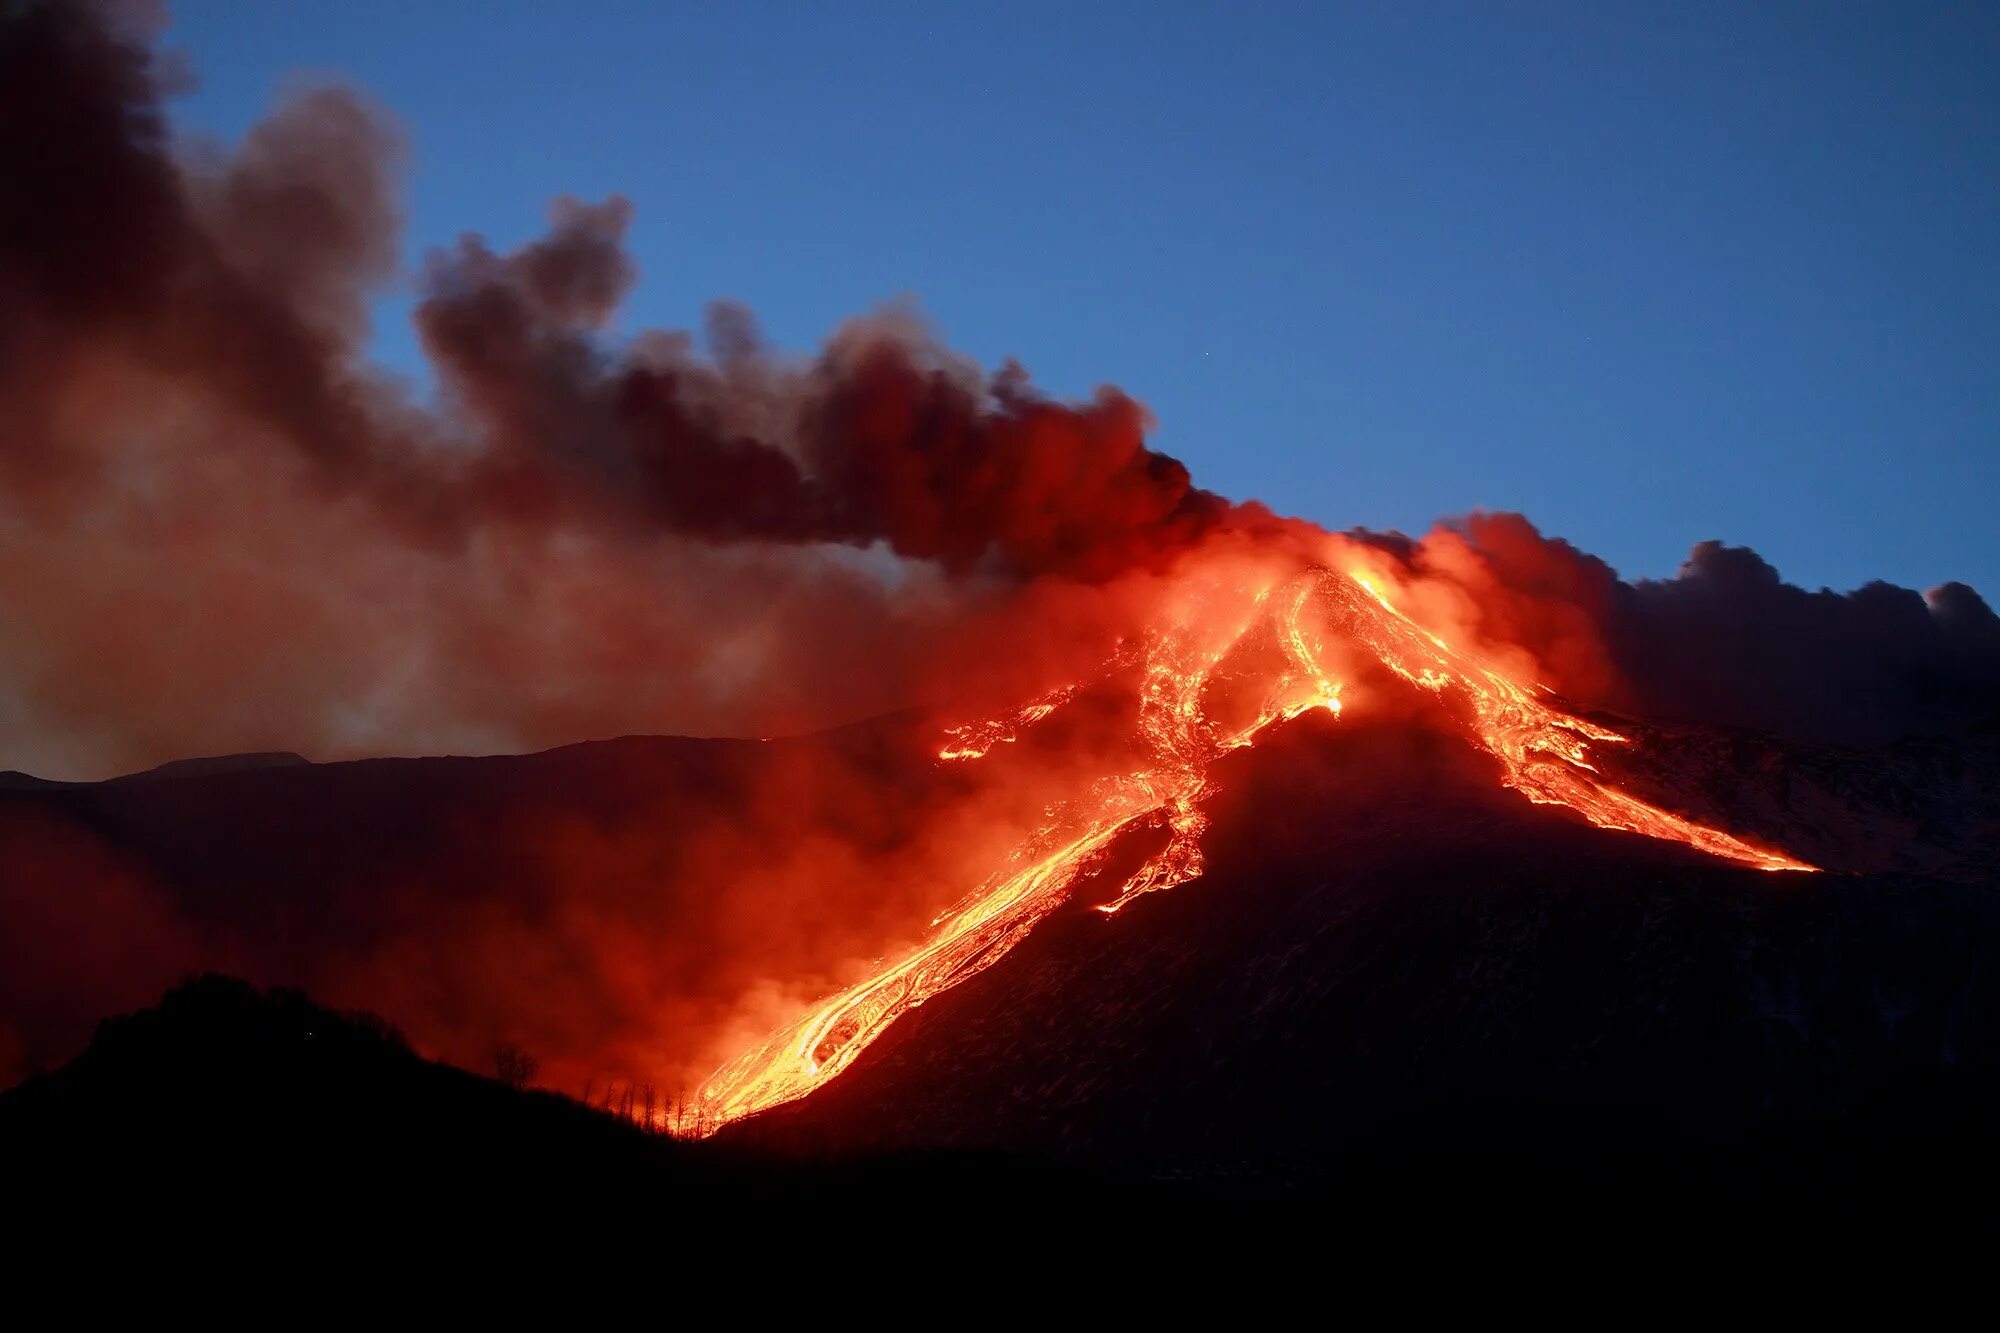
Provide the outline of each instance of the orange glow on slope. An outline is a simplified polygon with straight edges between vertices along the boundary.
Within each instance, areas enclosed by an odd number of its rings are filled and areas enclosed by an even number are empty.
[[[1537,698],[1538,687],[1526,687],[1452,649],[1443,639],[1424,630],[1392,606],[1377,586],[1364,575],[1350,573],[1345,582],[1366,597],[1338,596],[1340,581],[1324,576],[1335,595],[1329,599],[1351,613],[1345,626],[1356,642],[1369,646],[1387,667],[1417,686],[1439,694],[1456,689],[1471,702],[1479,743],[1503,763],[1506,783],[1536,803],[1568,805],[1598,826],[1684,842],[1704,852],[1766,871],[1812,871],[1814,867],[1778,852],[1756,848],[1730,835],[1674,815],[1627,794],[1601,778],[1589,760],[1591,742],[1626,743],[1628,738],[1550,707]]]
[[[946,729],[946,742],[937,755],[942,760],[962,760],[982,758],[997,744],[1014,743],[1021,732],[1049,715],[1076,694],[1079,687],[1072,685],[1063,687],[998,719],[984,720]]]
[[[1210,763],[1224,752],[1252,743],[1268,726],[1319,708],[1340,715],[1342,686],[1329,659],[1339,650],[1375,658],[1409,683],[1441,696],[1456,690],[1471,707],[1471,740],[1500,761],[1506,783],[1537,803],[1568,805],[1596,825],[1685,843],[1709,854],[1764,870],[1812,870],[1808,865],[1658,809],[1601,779],[1589,761],[1592,743],[1624,743],[1625,737],[1545,705],[1536,692],[1459,651],[1397,610],[1369,576],[1317,568],[1289,577],[1270,576],[1250,587],[1189,580],[1129,663],[1140,672],[1135,766],[1093,781],[1080,795],[1048,805],[1045,821],[995,874],[933,920],[928,938],[860,983],[818,1002],[799,1019],[715,1072],[698,1092],[699,1121],[709,1129],[808,1094],[847,1067],[895,1018],[994,964],[1067,898],[1070,887],[1124,831],[1146,821],[1163,820],[1170,836],[1097,911],[1114,913],[1144,893],[1170,889],[1201,874]],[[1070,685],[995,720],[950,729],[939,752],[940,760],[975,760],[1058,710],[1081,689]],[[1260,649],[1276,664],[1252,680],[1255,707],[1233,723],[1219,721],[1211,705],[1213,688],[1244,686],[1243,655]]]

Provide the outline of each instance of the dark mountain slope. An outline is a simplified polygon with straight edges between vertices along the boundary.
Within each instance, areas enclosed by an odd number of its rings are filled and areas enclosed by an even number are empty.
[[[1210,1235],[1251,1213],[1312,1250],[1450,1231],[1498,1246],[1615,1224],[1621,1243],[1641,1234],[1755,1235],[1763,1248],[1823,1230],[1935,1221],[1999,1185],[1990,1131],[2000,1114],[2000,898],[1962,863],[1956,876],[1757,874],[1526,803],[1455,737],[1426,730],[1304,721],[1219,764],[1205,876],[1107,917],[1089,907],[1119,876],[1109,872],[992,969],[910,1014],[820,1094],[689,1146],[647,1135],[551,1093],[522,1092],[414,1056],[378,1024],[218,980],[175,992],[158,1010],[105,1024],[85,1056],[0,1096],[0,1165],[20,1206],[161,1219],[193,1209],[275,1219],[377,1217],[404,1228],[632,1226],[682,1252],[719,1244],[804,1263],[824,1285],[893,1244],[938,1243],[972,1225],[1096,1229],[1075,1255],[1100,1261],[1133,1218]],[[254,894],[258,847],[300,871],[271,892],[280,903],[316,881],[336,900],[284,907],[341,919],[348,876],[408,838],[549,795],[652,813],[664,770],[753,761],[761,746],[629,742],[511,760],[293,767],[62,794],[63,810],[188,873],[187,890]],[[150,801],[165,792],[210,794],[169,819]],[[683,787],[698,801],[729,799],[722,781]],[[368,797],[323,801],[346,781]]]
[[[1345,725],[1299,729],[1224,762],[1206,875],[1108,916],[1074,905],[994,967],[903,1019],[838,1080],[809,1099],[731,1128],[729,1136],[816,1154],[898,1146],[1001,1147],[1280,1191],[1452,1159],[1530,1174],[1635,1170],[1652,1181],[1720,1178],[1753,1190],[1763,1174],[1873,1190],[1917,1170],[1969,1171],[2000,1111],[2000,905],[1993,885],[1890,876],[1769,874],[1729,867],[1675,846],[1597,829],[1499,788],[1484,762],[1447,738]]]
[[[1938,1167],[1970,1171],[2000,1105],[2000,915],[1991,866],[1993,738],[1985,734],[1873,752],[1791,747],[1741,733],[1684,734],[1619,756],[1648,796],[1752,834],[1799,834],[1798,847],[1843,873],[1766,876],[1527,803],[1457,736],[1418,727],[1303,719],[1219,763],[1205,876],[1107,917],[1090,910],[1091,885],[999,965],[904,1018],[844,1076],[812,1098],[726,1132],[730,1143],[840,1160],[915,1149],[1029,1154],[1142,1180],[1178,1179],[1265,1196],[1358,1190],[1389,1197],[1416,1179],[1458,1195],[1493,1170],[1593,1181],[1616,1166],[1664,1188],[1720,1179],[1750,1189],[1763,1177],[1863,1193]],[[677,878],[671,849],[701,821],[732,819],[775,770],[838,750],[842,778],[880,807],[878,782],[920,791],[951,776],[921,758],[928,732],[904,720],[781,744],[636,738],[519,757],[213,767],[177,778],[15,792],[0,798],[6,828],[77,830],[139,872],[176,915],[156,932],[124,900],[83,893],[86,878],[0,842],[0,903],[30,928],[0,940],[0,1019],[85,1035],[97,1015],[147,1000],[145,991],[107,1002],[92,969],[151,993],[188,966],[231,966],[238,946],[260,975],[316,985],[384,941],[431,939],[434,950],[389,954],[403,993],[428,1002],[424,1049],[483,1068],[497,1027],[554,1016],[589,1040],[620,1011],[592,1006],[597,955],[579,954],[567,972],[521,972],[494,955],[495,991],[466,986],[460,925],[516,910],[519,939],[560,949],[569,906],[601,914],[650,972],[701,966],[708,946],[657,905],[699,899],[702,882]],[[619,832],[647,851],[628,874],[563,879],[533,854],[552,835],[577,825]],[[95,1099],[120,1107],[152,1098],[138,1076]],[[246,1089],[246,1106],[319,1100]],[[402,1022],[416,1012],[369,1000]]]
[[[331,1011],[290,990],[263,991],[233,978],[208,976],[181,983],[154,1008],[104,1021],[84,1055],[0,1095],[0,1172],[14,1216],[77,1209],[116,1221],[223,1223],[233,1234],[264,1219],[280,1232],[310,1224],[433,1232],[498,1225],[550,1232],[615,1217],[682,1244],[728,1240],[730,1229],[783,1212],[804,1216],[838,1203],[902,1209],[947,1186],[997,1198],[1098,1195],[1103,1188],[1084,1175],[1043,1164],[977,1155],[878,1157],[836,1165],[779,1164],[718,1144],[677,1142],[551,1092],[518,1089],[413,1055],[396,1030],[372,1015]]]

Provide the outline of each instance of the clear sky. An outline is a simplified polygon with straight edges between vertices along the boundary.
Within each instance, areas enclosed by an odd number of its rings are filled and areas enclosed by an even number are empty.
[[[626,193],[639,209],[630,242],[643,276],[625,327],[691,327],[714,296],[749,302],[780,346],[808,350],[843,317],[899,296],[915,297],[953,345],[992,364],[1011,354],[1062,395],[1116,382],[1155,409],[1157,440],[1211,488],[1335,526],[1421,528],[1474,506],[1518,509],[1632,575],[1667,575],[1697,539],[1753,544],[1795,582],[1846,589],[1877,576],[1920,587],[1955,577],[2000,596],[2000,4],[1621,4],[709,3],[175,0],[167,43],[188,54],[202,82],[175,106],[181,126],[235,135],[301,74],[362,84],[399,115],[412,144],[409,259],[468,230],[510,246],[538,232],[551,196]],[[415,349],[392,303],[378,336],[384,360],[409,366]]]

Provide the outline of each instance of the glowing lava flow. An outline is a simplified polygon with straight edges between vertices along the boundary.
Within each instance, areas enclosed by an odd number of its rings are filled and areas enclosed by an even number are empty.
[[[1078,686],[1063,687],[998,719],[985,720],[947,729],[945,746],[939,751],[939,758],[946,760],[982,759],[995,745],[1015,743],[1020,732],[1049,715],[1076,694]]]
[[[1589,761],[1589,742],[1626,743],[1628,738],[1547,706],[1529,689],[1463,655],[1395,609],[1368,577],[1350,574],[1344,581],[1322,574],[1333,605],[1354,640],[1371,648],[1384,664],[1411,683],[1439,694],[1455,689],[1463,692],[1472,707],[1478,741],[1502,763],[1506,783],[1536,803],[1568,805],[1598,826],[1683,842],[1707,853],[1766,871],[1813,871],[1814,867],[1778,852],[1756,848],[1732,836],[1659,809],[1608,784]]]
[[[1454,649],[1398,611],[1368,577],[1319,569],[1245,593],[1213,586],[1190,590],[1142,649],[1137,745],[1146,763],[1092,783],[1081,796],[1049,806],[1046,820],[1000,871],[934,919],[927,939],[865,980],[819,1002],[797,1021],[716,1071],[696,1094],[700,1121],[706,1130],[806,1095],[845,1069],[895,1018],[994,964],[1064,900],[1079,877],[1128,827],[1163,818],[1170,837],[1098,911],[1115,912],[1142,894],[1174,887],[1200,875],[1209,765],[1220,753],[1251,743],[1267,726],[1314,709],[1341,712],[1341,685],[1326,665],[1326,636],[1362,649],[1419,689],[1462,694],[1471,708],[1473,740],[1501,762],[1506,783],[1534,802],[1569,806],[1597,825],[1686,843],[1707,853],[1765,870],[1812,870],[1808,865],[1656,808],[1608,784],[1589,762],[1591,743],[1622,743],[1626,738],[1545,705],[1534,692]],[[1225,662],[1260,627],[1268,629],[1281,658],[1254,711],[1237,726],[1216,722],[1208,706],[1209,689],[1226,675]],[[975,760],[1052,713],[1078,693],[1070,686],[996,720],[950,730],[940,760]]]

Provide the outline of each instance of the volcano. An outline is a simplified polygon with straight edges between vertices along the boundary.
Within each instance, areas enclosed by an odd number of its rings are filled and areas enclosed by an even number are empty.
[[[1418,534],[1328,526],[1210,490],[1156,444],[1153,412],[1117,386],[1055,397],[1016,363],[976,364],[901,305],[849,319],[804,353],[771,346],[743,306],[712,304],[701,334],[629,327],[631,200],[555,198],[545,233],[501,246],[471,232],[405,267],[399,130],[353,88],[301,90],[231,143],[181,138],[166,108],[189,71],[157,50],[152,6],[18,0],[0,9],[0,982],[0,1179],[150,1181],[155,1201],[275,1179],[390,1198],[459,1192],[512,1151],[540,1191],[668,1193],[806,1225],[881,1184],[882,1163],[931,1162],[880,1196],[902,1215],[1009,1180],[1131,1198],[1371,1199],[1514,1198],[1563,1182],[1629,1200],[1704,1187],[1813,1205],[1984,1169],[2000,1084],[2000,616],[1966,584],[1809,591],[1747,547],[1700,541],[1672,578],[1629,578],[1515,513],[1474,510]],[[374,323],[411,295],[407,365],[379,365]],[[1725,478],[1767,518],[1805,503],[1781,478]],[[1363,428],[1330,420],[1286,466],[1361,474],[1319,448]],[[1605,510],[1675,464],[1666,449],[1601,488]],[[1419,467],[1446,506],[1492,485]],[[1821,514],[1843,544],[1868,525]]]
[[[786,1160],[854,1161],[919,1150],[1008,1153],[1127,1178],[1289,1194],[1393,1163],[1455,1161],[1576,1172],[1608,1162],[1782,1162],[1808,1144],[1876,1170],[2000,1109],[2000,824],[2000,730],[1989,724],[1876,749],[1850,749],[1716,727],[1666,726],[1527,700],[1533,724],[1562,720],[1541,754],[1486,739],[1493,706],[1441,669],[1478,670],[1428,638],[1433,665],[1354,674],[1342,708],[1319,639],[1360,609],[1372,626],[1407,626],[1364,589],[1302,619],[1329,585],[1319,576],[1257,596],[1225,630],[1161,639],[1085,684],[976,725],[908,714],[830,733],[766,742],[633,738],[524,756],[315,764],[280,754],[195,762],[99,784],[11,779],[0,798],[13,1012],[32,1051],[60,1057],[107,1008],[140,1003],[180,971],[221,964],[393,1015],[423,1048],[476,1067],[494,1038],[539,1015],[531,1039],[573,1095],[606,1102],[646,1073],[609,1065],[647,1043],[606,1043],[646,1001],[602,988],[608,934],[662,973],[741,927],[697,883],[670,913],[624,879],[630,859],[664,876],[792,766],[870,781],[865,808],[900,790],[912,822],[876,831],[886,849],[989,806],[960,784],[969,764],[994,765],[999,787],[1065,793],[991,876],[886,955],[843,962],[851,981],[764,1037],[722,1024],[743,1050],[700,1087],[658,1080],[678,1132]],[[803,1053],[820,1077],[758,1105],[730,1108],[714,1091]],[[54,985],[34,961],[68,947],[62,978],[76,979],[108,912],[139,923],[90,984]],[[595,831],[603,883],[587,886],[569,861],[520,855],[579,827]],[[563,932],[576,911],[602,919],[567,971],[521,942]],[[686,1022],[715,1002],[713,977],[671,980],[707,998],[671,1009]],[[1628,805],[1548,798],[1583,778]],[[1082,753],[1109,758],[1111,773],[1050,762]],[[1135,762],[1190,764],[1134,783]]]

